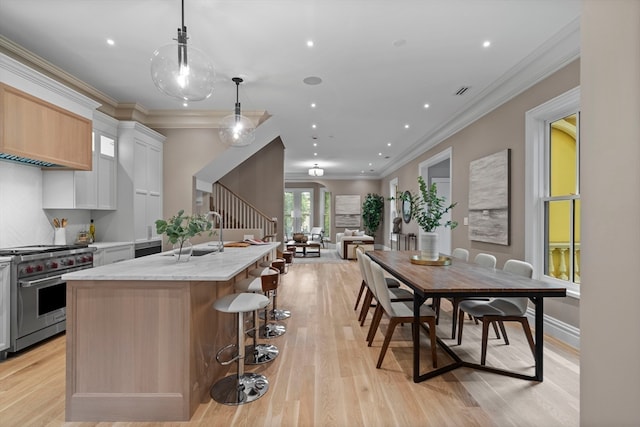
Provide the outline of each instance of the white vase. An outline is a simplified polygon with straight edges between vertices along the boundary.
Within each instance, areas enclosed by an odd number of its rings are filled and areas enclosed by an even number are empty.
[[[438,234],[433,232],[429,232],[427,233],[421,234],[420,238],[421,256],[423,259],[431,261],[436,261],[439,259],[438,240]]]
[[[178,262],[185,262],[189,261],[193,251],[193,246],[191,242],[187,239],[181,245],[179,242],[173,245],[173,251],[174,259]]]

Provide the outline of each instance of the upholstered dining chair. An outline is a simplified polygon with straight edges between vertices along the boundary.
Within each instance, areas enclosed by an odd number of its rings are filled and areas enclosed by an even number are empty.
[[[466,261],[468,261],[469,256],[469,252],[467,249],[461,248],[456,248],[452,251],[451,255],[452,257]]]
[[[367,289],[366,276],[364,269],[364,265],[359,258],[357,258],[362,278],[361,285],[357,296],[355,305],[353,310],[356,310],[363,295]],[[388,277],[386,278],[387,284],[389,288],[396,288],[400,287],[400,283],[396,279]],[[365,249],[359,246],[356,250],[356,256],[358,252],[359,253],[363,254]],[[369,299],[369,304],[371,303],[371,299]]]
[[[508,339],[505,333],[502,323],[508,321],[515,321],[521,323],[526,337],[535,360],[535,346],[527,318],[526,313],[528,302],[528,298],[524,297],[512,298],[505,298],[501,297],[483,301],[481,300],[467,300],[460,302],[459,307],[458,344],[461,344],[463,328],[464,313],[468,313],[475,318],[482,320],[482,336],[481,365],[485,365],[486,361],[488,327],[490,323],[499,322],[501,326],[505,343],[509,344]],[[527,262],[511,259],[504,264],[503,270],[515,274],[521,275],[527,277],[532,277],[533,270],[533,266]]]
[[[376,314],[371,326],[374,332],[368,339],[368,346],[371,346],[375,335],[375,331],[378,327],[383,314],[386,314],[389,318],[389,322],[376,366],[379,370],[381,366],[392,337],[396,327],[400,323],[411,323],[413,336],[413,328],[418,327],[414,322],[413,306],[412,302],[404,301],[392,302],[385,282],[383,269],[377,264],[370,261],[371,278],[376,290],[380,310],[376,310]],[[433,368],[437,368],[436,329],[436,318],[435,311],[426,305],[423,304],[420,308],[419,322],[428,324],[432,361]]]
[[[492,269],[495,268],[497,261],[496,257],[490,254],[484,253],[478,253],[475,257],[473,262],[483,267]],[[458,307],[460,302],[467,298],[449,298],[452,305],[452,326],[451,339],[455,339],[456,333],[456,329],[458,321]],[[494,323],[494,330],[498,339],[500,336]],[[478,298],[481,300],[488,300],[488,298]],[[468,251],[467,256],[468,258]]]

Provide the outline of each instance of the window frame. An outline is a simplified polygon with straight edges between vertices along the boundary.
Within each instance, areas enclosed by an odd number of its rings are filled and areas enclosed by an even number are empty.
[[[551,198],[547,192],[549,175],[548,151],[547,146],[549,134],[549,123],[572,114],[580,112],[580,88],[576,87],[541,105],[526,112],[525,117],[525,239],[525,259],[534,266],[533,277],[543,281],[567,287],[567,296],[580,299],[580,286],[572,282],[544,275],[546,258],[545,250],[546,246],[545,237],[545,202],[556,198]],[[577,174],[580,174],[579,147],[578,150],[578,165]]]

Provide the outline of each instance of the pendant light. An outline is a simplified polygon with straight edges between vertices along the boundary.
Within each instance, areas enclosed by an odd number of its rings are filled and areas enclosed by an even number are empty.
[[[324,175],[324,169],[320,168],[319,168],[318,164],[314,164],[313,168],[310,168],[308,171],[309,176],[320,177]]]
[[[198,101],[206,99],[212,95],[215,75],[212,63],[204,53],[191,45],[187,45],[188,38],[187,33],[187,28],[184,24],[184,0],[182,0],[182,26],[177,29],[177,37],[174,42],[163,46],[154,51],[151,60],[151,77],[156,87],[165,94],[186,101]]]
[[[224,144],[234,147],[240,147],[249,145],[254,142],[255,136],[255,127],[252,121],[246,117],[241,115],[241,106],[239,100],[239,86],[244,80],[238,76],[231,79],[236,85],[236,97],[235,110],[233,115],[229,115],[222,119],[219,134],[220,138]]]

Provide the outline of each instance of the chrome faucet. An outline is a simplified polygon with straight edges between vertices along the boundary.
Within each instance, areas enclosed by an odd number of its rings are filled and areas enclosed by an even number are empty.
[[[223,221],[222,216],[218,213],[214,211],[209,211],[207,214],[207,219],[209,216],[214,217],[214,216],[218,218],[220,226],[218,249],[219,252],[224,252],[223,233]],[[208,245],[212,245],[211,243]]]

